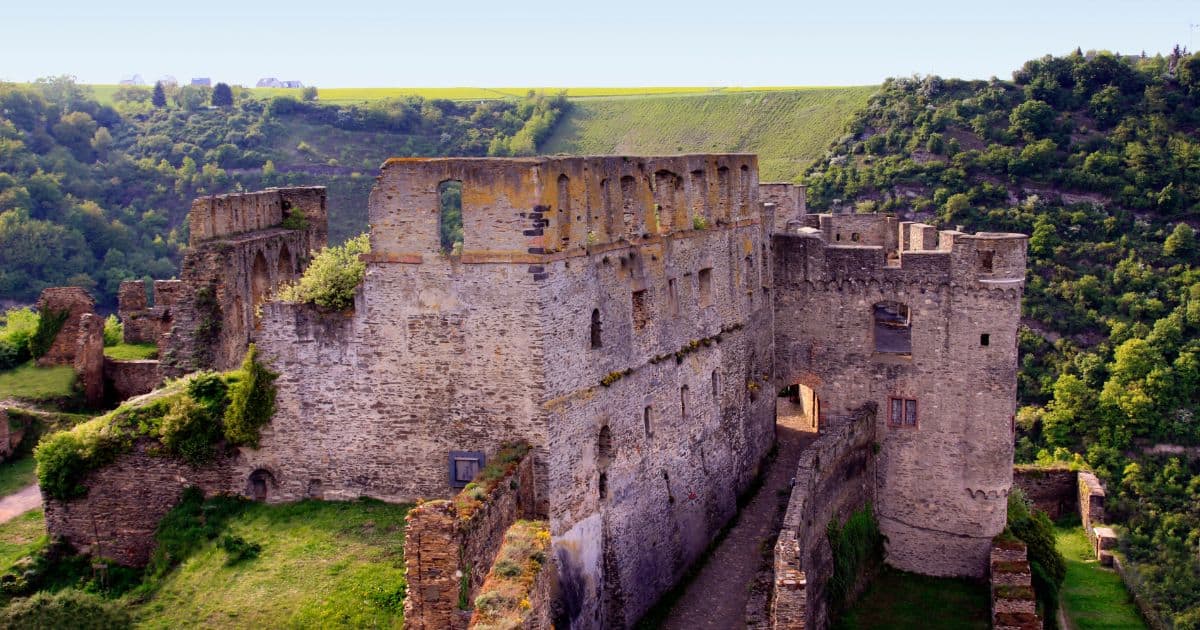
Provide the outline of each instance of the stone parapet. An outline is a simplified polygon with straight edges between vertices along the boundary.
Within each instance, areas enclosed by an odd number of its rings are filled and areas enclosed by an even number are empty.
[[[1003,540],[994,542],[990,553],[989,568],[992,622],[992,627],[997,630],[1041,630],[1042,624],[1037,612],[1036,598],[1032,585],[1032,577],[1024,542]]]

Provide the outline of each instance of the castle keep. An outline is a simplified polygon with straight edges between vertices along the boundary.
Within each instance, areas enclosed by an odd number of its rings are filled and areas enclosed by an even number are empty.
[[[888,561],[902,569],[937,575],[983,575],[992,537],[1003,529],[1011,469],[1016,380],[1016,332],[1025,265],[1024,235],[965,234],[878,215],[808,215],[800,186],[759,183],[756,156],[736,154],[657,157],[570,157],[503,159],[394,159],[385,163],[369,201],[370,243],[366,274],[352,311],[335,313],[268,299],[270,287],[301,272],[305,254],[325,241],[323,189],[290,189],[196,202],[191,217],[193,245],[174,318],[161,324],[160,343],[177,374],[199,367],[230,367],[251,340],[279,377],[277,411],[256,449],[244,448],[205,471],[154,473],[170,490],[141,513],[162,515],[185,484],[277,502],[307,498],[403,501],[452,496],[507,442],[524,441],[533,448],[521,471],[520,511],[549,520],[556,584],[554,615],[563,628],[629,627],[678,581],[733,516],[774,443],[776,413],[801,414],[820,438],[801,466],[775,562],[810,585],[789,595],[800,623],[821,628],[825,522],[870,501],[889,540]],[[79,547],[128,548],[130,561],[145,559],[116,516],[100,526],[64,515],[89,513],[89,501],[118,501],[114,481],[146,465],[136,451],[88,478],[89,497],[47,506],[49,526]],[[448,252],[441,244],[441,195],[447,182],[461,183],[462,244]],[[289,231],[278,227],[293,206],[311,223]],[[409,557],[411,595],[423,561]],[[420,594],[436,605],[441,595],[434,589]]]

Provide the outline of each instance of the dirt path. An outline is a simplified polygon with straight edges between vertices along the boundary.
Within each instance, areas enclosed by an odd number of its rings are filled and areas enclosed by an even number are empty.
[[[815,434],[801,431],[801,416],[782,418],[777,426],[778,451],[775,459],[766,473],[761,488],[737,517],[737,522],[671,610],[662,628],[668,630],[710,629],[725,630],[745,627],[746,607],[749,596],[748,585],[754,580],[762,562],[761,543],[774,534],[774,518],[779,505],[778,490],[789,489],[801,452],[816,438]]]
[[[0,523],[7,522],[28,511],[39,507],[43,504],[37,484],[32,484],[0,499]]]

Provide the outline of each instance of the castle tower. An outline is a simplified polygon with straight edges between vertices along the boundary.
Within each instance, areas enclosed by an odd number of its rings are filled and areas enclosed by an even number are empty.
[[[882,531],[888,536],[888,562],[898,568],[932,575],[983,575],[990,539],[1004,528],[1011,477],[1013,418],[1016,398],[1017,330],[1024,279],[1026,236],[1015,234],[965,234],[873,215],[823,215],[806,217],[806,226],[775,237],[775,309],[777,386],[800,384],[813,390],[823,414],[841,414],[866,402],[877,403],[879,443],[875,500]]]

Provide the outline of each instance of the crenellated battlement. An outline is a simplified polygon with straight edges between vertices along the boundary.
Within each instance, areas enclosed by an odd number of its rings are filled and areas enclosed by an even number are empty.
[[[756,155],[717,154],[658,157],[551,157],[506,159],[397,158],[386,162],[371,195],[368,214],[372,229],[372,259],[381,262],[416,262],[441,252],[439,236],[440,186],[449,180],[462,183],[463,262],[493,255],[541,255],[570,252],[582,255],[589,249],[620,242],[630,243],[696,229],[719,229],[728,225],[761,220]]]
[[[899,221],[893,217],[878,215],[843,215],[822,214],[804,216],[802,220],[790,223],[786,231],[776,234],[776,242],[786,263],[778,272],[787,278],[812,282],[863,281],[921,284],[950,284],[988,288],[1021,288],[1024,280],[1027,235],[1006,233],[987,233],[969,234],[953,230],[938,230],[932,226],[920,223]]]
[[[302,214],[305,222],[320,229],[318,240],[324,243],[327,218],[325,187],[307,187],[273,188],[255,192],[207,196],[198,198],[193,201],[189,216],[190,244],[194,245],[224,236],[266,229],[280,225],[286,219],[298,213]]]

